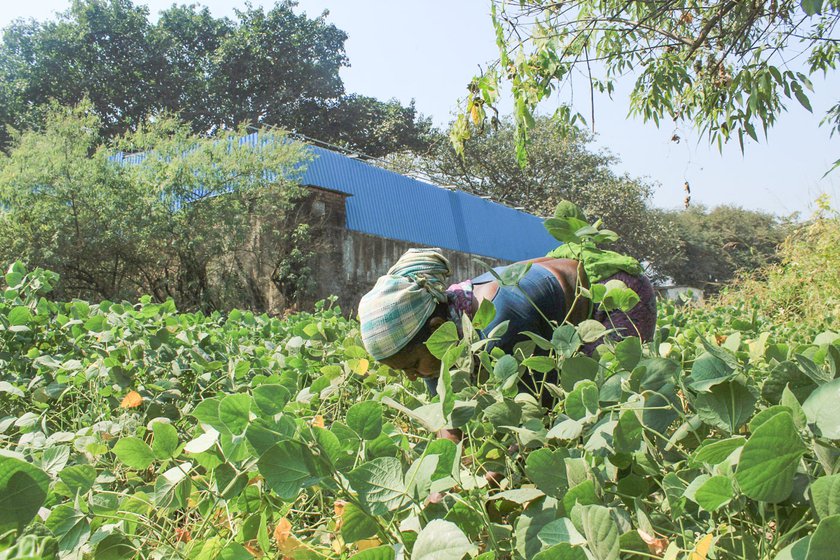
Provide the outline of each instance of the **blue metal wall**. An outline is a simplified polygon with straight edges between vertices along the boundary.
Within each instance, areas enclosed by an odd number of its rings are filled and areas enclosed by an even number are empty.
[[[347,200],[347,227],[352,230],[378,236],[513,261],[542,256],[560,244],[545,231],[541,218],[459,191],[452,191],[386,170],[323,148],[312,146],[316,158],[309,164],[302,183],[333,190],[351,195]]]
[[[527,213],[460,191],[452,191],[392,172],[324,148],[309,146],[315,157],[309,164],[303,177],[302,184],[333,190],[350,195],[346,202],[346,224],[349,229],[372,235],[511,261],[523,260],[543,256],[560,244],[544,229],[542,219]],[[121,153],[111,158],[121,163],[137,164],[143,161],[145,154],[125,155]],[[240,139],[240,144],[256,144],[258,136],[254,133]]]

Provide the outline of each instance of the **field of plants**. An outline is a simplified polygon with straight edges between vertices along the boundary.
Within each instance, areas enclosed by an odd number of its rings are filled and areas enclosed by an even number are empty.
[[[480,312],[461,340],[445,328],[434,335],[429,348],[451,366],[439,383],[440,396],[430,400],[424,386],[369,360],[359,340],[358,326],[327,301],[315,311],[281,319],[235,311],[225,315],[179,314],[171,303],[58,302],[48,299],[56,275],[15,265],[8,270],[0,305],[0,558],[188,558],[197,560],[261,558],[395,560],[525,559],[529,560],[704,559],[769,558],[808,560],[838,558],[840,537],[840,335],[800,323],[771,322],[745,304],[696,309],[661,303],[656,341],[642,346],[637,338],[602,346],[596,360],[578,352],[582,344],[600,335],[590,324],[558,327],[550,341],[536,337],[512,356],[485,352],[473,329],[489,318]],[[549,411],[532,395],[517,393],[517,379],[528,370],[542,372],[559,369],[559,383],[543,387],[557,403]],[[443,426],[463,431],[460,444],[436,435]],[[469,380],[478,363],[485,375]]]

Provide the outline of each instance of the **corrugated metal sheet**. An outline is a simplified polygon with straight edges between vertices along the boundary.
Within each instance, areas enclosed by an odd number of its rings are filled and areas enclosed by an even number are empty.
[[[303,179],[304,184],[330,189],[348,194],[347,205],[347,228],[372,235],[513,261],[542,256],[560,244],[545,231],[541,218],[461,191],[452,191],[386,170],[323,148],[312,146],[316,158],[309,164]]]
[[[337,191],[349,195],[346,204],[346,224],[349,229],[376,236],[511,261],[523,260],[544,255],[559,244],[544,228],[542,218],[460,191],[453,191],[389,171],[321,147],[309,146],[315,157],[309,164],[302,180],[303,184]],[[117,154],[113,159],[121,163],[138,164],[145,158],[143,154]],[[240,139],[240,143],[256,144],[258,136],[254,133]]]

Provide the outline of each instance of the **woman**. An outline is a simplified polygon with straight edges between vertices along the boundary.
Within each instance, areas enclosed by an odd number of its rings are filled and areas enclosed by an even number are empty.
[[[484,332],[489,332],[501,322],[510,321],[507,332],[487,346],[489,350],[496,346],[509,354],[517,343],[528,338],[521,333],[529,331],[550,339],[555,327],[566,322],[577,324],[590,317],[588,301],[575,298],[577,284],[589,287],[586,267],[571,259],[546,257],[529,261],[533,264],[517,286],[501,286],[490,273],[446,288],[450,272],[449,263],[438,249],[410,249],[362,299],[358,307],[363,343],[373,358],[395,369],[402,370],[410,379],[425,378],[433,392],[434,384],[429,381],[439,375],[440,363],[424,344],[433,331],[450,319],[459,325],[462,314],[472,317],[484,299],[494,302],[496,315]],[[652,338],[655,326],[655,291],[637,263],[622,256],[594,269],[596,284],[619,278],[639,295],[641,301],[626,314],[619,312],[606,313],[596,308],[591,318],[601,322],[609,329],[615,328],[620,336],[639,336],[646,341]],[[585,346],[584,351],[592,353],[597,343]]]

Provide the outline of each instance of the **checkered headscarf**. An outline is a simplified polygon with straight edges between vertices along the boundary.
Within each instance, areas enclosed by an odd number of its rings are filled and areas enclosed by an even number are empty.
[[[379,278],[373,289],[360,300],[359,309],[362,340],[367,351],[377,360],[387,358],[397,353],[418,333],[429,318],[438,304],[447,301],[446,290],[446,281],[450,274],[449,262],[438,249],[409,249],[385,275]]]

